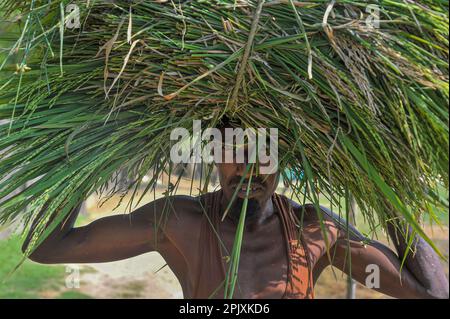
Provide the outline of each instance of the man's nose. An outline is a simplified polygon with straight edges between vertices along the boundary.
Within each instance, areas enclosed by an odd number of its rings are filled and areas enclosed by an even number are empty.
[[[245,162],[243,163],[237,163],[236,166],[236,175],[243,177],[241,176],[243,176],[248,179],[251,175],[252,173],[251,164]]]

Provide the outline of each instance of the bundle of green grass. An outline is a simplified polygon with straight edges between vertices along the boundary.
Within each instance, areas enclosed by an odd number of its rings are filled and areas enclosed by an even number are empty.
[[[273,127],[279,129],[281,171],[291,170],[286,178],[297,198],[319,204],[319,196],[328,199],[333,210],[348,214],[347,200],[352,196],[369,224],[374,228],[393,218],[403,219],[430,242],[420,228],[424,220],[436,220],[439,213],[448,210],[448,114],[448,2],[444,0],[401,1],[316,0],[304,1],[284,0],[124,1],[5,0],[0,6],[2,15],[0,77],[0,159],[0,225],[21,219],[28,229],[35,220],[31,250],[86,197],[96,191],[104,191],[105,197],[131,192],[130,210],[139,203],[144,193],[152,191],[160,174],[174,171],[170,158],[170,131],[177,126],[191,129],[193,120],[202,120],[204,127],[215,126],[225,116],[245,127]],[[125,189],[116,187],[119,172],[125,172],[132,181]],[[179,177],[174,176],[168,194],[175,194]],[[152,178],[140,193],[142,179],[150,171]],[[209,169],[203,174],[207,183]],[[50,217],[54,222],[45,228]]]

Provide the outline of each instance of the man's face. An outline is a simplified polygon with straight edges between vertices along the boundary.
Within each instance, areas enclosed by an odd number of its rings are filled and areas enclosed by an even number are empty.
[[[218,172],[220,184],[224,195],[227,202],[231,201],[233,195],[237,190],[237,194],[235,202],[231,211],[231,215],[235,215],[240,213],[240,209],[247,192],[248,187],[250,187],[249,194],[249,198],[247,214],[250,215],[257,213],[267,202],[271,198],[277,187],[278,181],[279,173],[265,175],[253,173],[250,186],[249,183],[251,171],[250,169],[246,174],[247,163],[218,163],[216,165]],[[240,186],[241,177],[245,178]]]
[[[226,128],[220,128],[222,139],[220,147],[222,149],[221,160],[216,162],[216,166],[218,171],[219,180],[226,203],[230,202],[236,192],[236,197],[229,213],[232,216],[239,217],[243,203],[248,193],[247,217],[251,217],[258,214],[266,205],[274,193],[278,185],[279,176],[279,172],[264,174],[261,173],[274,171],[269,169],[262,169],[268,167],[268,163],[263,164],[257,159],[250,155],[250,153],[254,154],[258,150],[250,145],[256,146],[253,139],[253,144],[247,139],[247,143],[241,139],[226,139],[227,135]],[[272,155],[269,140],[267,140],[265,153]],[[278,155],[277,151],[274,155]],[[249,162],[254,163],[249,165]]]

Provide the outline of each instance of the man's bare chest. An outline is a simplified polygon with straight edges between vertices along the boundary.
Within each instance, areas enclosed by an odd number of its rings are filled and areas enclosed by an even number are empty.
[[[279,298],[283,296],[286,289],[289,263],[288,256],[288,248],[286,240],[283,235],[282,226],[278,218],[275,218],[268,223],[256,229],[244,232],[239,263],[236,291],[236,298]],[[222,231],[224,244],[230,254],[234,241],[234,232],[225,226]],[[229,264],[224,264],[227,271]]]
[[[290,260],[288,256],[288,245],[280,218],[274,216],[268,223],[253,228],[245,229],[242,241],[235,294],[235,298],[279,298],[283,296],[286,290]],[[215,248],[211,243],[203,242],[199,235],[198,226],[187,235],[180,237],[174,236],[176,243],[176,248],[170,253],[171,257],[165,259],[174,271],[181,282],[189,283],[194,281],[198,274],[197,269],[202,261],[201,251],[207,246]],[[216,230],[215,241],[220,252],[214,256],[221,260],[222,267],[221,271],[226,275],[230,266],[230,256],[232,251],[236,233],[236,224],[222,222]],[[311,268],[324,255],[326,246],[320,225],[306,223],[302,231],[303,243],[305,243],[305,254],[309,254],[308,258],[312,261]],[[327,236],[331,241],[334,237],[332,231],[328,229]],[[219,271],[217,268],[211,271]],[[217,267],[221,263],[216,263]]]

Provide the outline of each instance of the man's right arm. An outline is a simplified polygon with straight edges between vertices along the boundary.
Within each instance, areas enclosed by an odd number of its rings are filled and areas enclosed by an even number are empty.
[[[163,231],[158,225],[158,220],[163,212],[169,213],[172,204],[168,203],[169,199],[159,199],[140,208],[129,214],[120,214],[99,219],[85,226],[75,228],[74,224],[79,213],[80,206],[73,210],[69,215],[29,256],[31,260],[41,263],[55,264],[60,263],[91,263],[110,262],[125,259],[156,250],[156,245],[164,245],[168,240]],[[24,252],[29,240],[28,237],[23,248]]]

